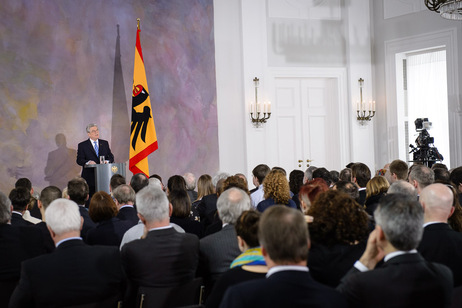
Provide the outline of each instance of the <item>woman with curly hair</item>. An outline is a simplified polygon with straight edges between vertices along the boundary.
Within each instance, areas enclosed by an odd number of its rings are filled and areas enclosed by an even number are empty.
[[[368,214],[372,217],[375,210],[376,209],[381,198],[386,195],[387,192],[390,185],[387,179],[383,176],[376,176],[367,182],[366,187],[366,194],[365,209]]]
[[[297,208],[296,204],[291,198],[288,180],[282,171],[276,169],[271,171],[270,171],[263,181],[263,185],[264,195],[265,200],[261,201],[257,206],[257,211],[262,212],[269,207],[273,205],[284,205],[288,206],[292,208]]]
[[[320,194],[313,203],[308,211],[308,215],[313,216],[314,220],[309,225],[310,236],[312,244],[308,258],[308,265],[311,273],[314,279],[324,284],[335,287],[340,283],[340,279],[351,269],[355,261],[359,259],[365,249],[369,230],[368,226],[369,222],[369,218],[367,214],[361,206],[347,194],[334,190],[330,190]]]

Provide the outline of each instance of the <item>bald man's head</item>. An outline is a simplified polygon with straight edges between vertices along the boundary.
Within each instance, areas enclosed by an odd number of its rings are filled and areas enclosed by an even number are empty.
[[[452,214],[454,210],[453,206],[453,199],[454,197],[452,192],[445,184],[435,183],[437,184],[432,184],[424,188],[421,192],[419,200],[424,208],[425,218],[425,222],[435,221],[442,222],[447,222],[447,220]]]

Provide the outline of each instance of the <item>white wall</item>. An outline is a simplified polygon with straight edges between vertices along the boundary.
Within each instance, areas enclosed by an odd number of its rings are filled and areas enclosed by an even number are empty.
[[[270,74],[271,69],[280,68],[297,70],[316,67],[319,69],[333,67],[346,69],[348,78],[346,96],[349,112],[347,116],[350,133],[350,146],[349,161],[360,161],[366,163],[372,170],[377,169],[375,162],[374,129],[376,117],[365,126],[359,125],[356,120],[354,101],[359,97],[358,79],[363,78],[366,93],[371,97],[372,89],[371,37],[369,0],[344,1],[340,0],[329,0],[318,6],[313,2],[300,1],[301,9],[292,11],[279,5],[287,5],[287,2],[272,0],[214,0],[218,115],[219,131],[220,169],[229,172],[243,172],[249,175],[254,166],[259,163],[264,163],[269,159],[262,149],[266,148],[266,142],[271,142],[271,136],[266,136],[265,128],[256,129],[251,125],[247,112],[247,102],[253,99],[254,95],[253,77],[258,77],[261,81],[260,93],[270,95],[273,91],[265,80]],[[285,11],[286,16],[276,13]],[[305,3],[311,3],[312,8]]]

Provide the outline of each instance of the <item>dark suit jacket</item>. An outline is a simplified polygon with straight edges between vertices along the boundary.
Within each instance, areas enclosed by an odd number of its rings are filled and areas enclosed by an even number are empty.
[[[407,254],[397,256],[389,260],[373,270],[366,272],[360,272],[354,268],[345,275],[337,289],[346,296],[351,307],[448,307],[451,300],[453,285],[452,273],[449,268],[440,264],[427,262],[419,253]]]
[[[347,307],[346,300],[335,290],[320,284],[313,280],[308,272],[292,271],[281,271],[273,274],[269,277],[265,279],[254,280],[246,282],[230,287],[226,293],[221,303],[220,307],[224,308],[231,307],[247,307],[251,308],[258,307],[317,307],[321,308],[328,307],[336,308]]]
[[[200,240],[200,254],[198,276],[203,277],[207,296],[210,293],[216,280],[225,272],[228,270],[231,263],[241,253],[238,246],[237,237],[234,226],[230,224],[228,224],[220,231],[207,236]]]
[[[81,232],[81,236],[85,241],[86,239],[86,237],[89,230],[92,229],[96,227],[96,225],[91,219],[89,215],[88,209],[82,206],[79,206],[79,210],[80,214],[84,220]]]
[[[366,197],[367,194],[365,189],[361,190],[360,189],[359,194],[358,203],[361,205],[365,205]]]
[[[216,205],[218,197],[216,194],[209,194],[211,195],[204,196],[201,200],[197,207],[197,211],[199,212],[201,222],[204,226],[204,230],[210,225],[219,220],[217,213],[217,209]]]
[[[7,224],[0,224],[0,303],[0,307],[7,307],[8,305],[9,299],[20,277],[21,262],[45,253],[46,251],[42,241],[42,236],[40,231],[34,227],[14,226]]]
[[[126,301],[129,306],[133,305],[135,300],[137,290],[139,286],[156,287],[168,287],[180,285],[193,280],[197,269],[199,254],[199,240],[196,235],[185,233],[179,233],[172,228],[166,229],[148,231],[147,238],[133,241],[126,244],[122,247],[121,254],[125,270],[127,274],[129,282],[129,286],[127,293]]]
[[[115,162],[114,161],[114,157],[110,149],[109,144],[106,140],[98,139],[98,147],[99,154],[97,157],[92,141],[88,139],[78,144],[77,155],[76,161],[78,165],[82,166],[82,171],[81,176],[86,180],[88,185],[94,188],[95,187],[94,168],[85,168],[86,163],[91,160],[98,164],[100,163],[99,156],[105,156],[105,160],[107,160],[111,163]]]
[[[39,223],[34,226],[39,229],[42,233],[44,245],[47,251],[47,252],[51,252],[55,250],[55,244],[51,237],[51,235],[49,231],[45,222],[43,221]]]
[[[308,256],[308,266],[311,276],[317,281],[321,283],[336,288],[339,284],[341,279],[352,267],[356,261],[360,258],[364,251],[366,246],[366,242],[362,242],[355,245],[337,244],[330,246],[316,243],[312,243]]]
[[[452,270],[454,281],[454,286],[458,286],[462,285],[462,233],[452,230],[447,223],[437,223],[425,226],[422,239],[417,249],[420,253],[427,261],[440,263],[446,265]]]
[[[115,295],[122,292],[125,286],[125,276],[123,271],[118,248],[117,247],[89,246],[79,239],[64,242],[58,246],[54,252],[23,262],[20,281],[11,298],[10,307],[58,307],[96,302]]]
[[[103,221],[98,223],[95,228],[90,229],[87,233],[85,242],[90,245],[96,245],[115,246],[119,247],[121,243],[123,236],[127,230],[134,226],[130,221],[123,221],[115,217],[108,220]]]
[[[33,226],[34,224],[30,222],[23,219],[22,215],[16,213],[12,213],[11,216],[11,225],[16,226]]]
[[[132,206],[128,206],[120,209],[117,215],[117,218],[121,220],[128,221],[132,223],[132,226],[138,224],[139,220],[136,209]]]

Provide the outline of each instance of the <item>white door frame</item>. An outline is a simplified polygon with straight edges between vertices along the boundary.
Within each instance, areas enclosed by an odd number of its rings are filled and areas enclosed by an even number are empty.
[[[450,145],[451,167],[456,167],[462,165],[462,110],[459,99],[458,64],[457,28],[452,28],[444,30],[403,38],[387,41],[385,43],[385,61],[387,113],[387,129],[388,153],[388,161],[398,158],[399,154],[398,132],[401,124],[397,122],[398,117],[397,98],[397,88],[396,65],[400,65],[396,62],[396,55],[407,52],[432,48],[439,46],[445,46],[446,51],[448,102],[448,113],[449,135]]]

